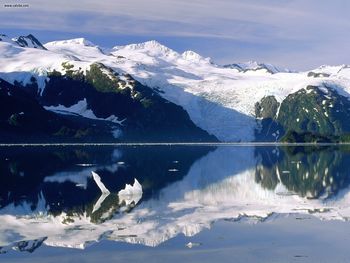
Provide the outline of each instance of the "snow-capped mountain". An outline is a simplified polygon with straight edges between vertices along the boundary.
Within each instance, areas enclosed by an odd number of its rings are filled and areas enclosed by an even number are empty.
[[[50,42],[44,45],[47,50],[22,47],[6,41],[0,41],[0,78],[14,84],[19,83],[23,86],[30,85],[32,76],[36,79],[39,94],[43,95],[52,72],[58,72],[64,77],[71,73],[81,71],[84,75],[89,71],[92,64],[102,65],[102,71],[117,75],[120,87],[128,86],[128,79],[138,82],[144,86],[148,87],[164,99],[182,107],[188,114],[192,122],[197,126],[222,141],[232,141],[279,140],[289,131],[279,120],[280,107],[288,96],[310,86],[334,92],[334,96],[342,100],[349,97],[350,87],[350,69],[345,65],[337,67],[325,66],[306,72],[295,72],[283,69],[269,64],[253,62],[232,64],[227,66],[221,66],[212,62],[210,58],[205,58],[192,51],[187,51],[181,54],[153,40],[147,42],[109,48],[102,48],[83,38]],[[299,119],[297,133],[313,133],[317,135],[327,135],[319,124],[332,115],[333,121],[344,122],[345,117],[338,114],[339,109],[326,108],[322,106],[322,101],[316,100],[315,105],[319,106],[323,113],[316,119],[305,114],[301,116],[291,113],[294,119]],[[271,112],[275,115],[266,115],[256,111],[257,104],[263,105],[262,100],[271,96],[276,103],[271,106],[277,110]],[[73,105],[84,102],[85,97],[81,97],[70,102],[46,102],[45,106],[52,110],[57,106],[65,104],[65,110],[77,109]],[[91,108],[91,103],[87,102],[86,111],[92,111],[93,115],[85,115],[105,119],[113,115],[119,121],[124,119],[119,112],[104,114],[99,116],[95,109]],[[344,125],[339,125],[343,127],[337,130],[336,137],[350,132]],[[269,100],[265,100],[265,111],[269,104]],[[275,129],[270,131],[271,120]]]
[[[30,100],[44,108],[41,112],[51,112],[51,117],[68,119],[76,124],[74,128],[66,123],[56,122],[54,126],[50,125],[44,131],[43,140],[47,141],[47,136],[51,137],[50,141],[77,140],[94,141],[93,137],[97,136],[95,140],[116,141],[218,141],[215,137],[195,126],[184,109],[160,96],[158,91],[144,85],[125,72],[116,71],[97,60],[96,57],[115,57],[111,55],[106,55],[103,50],[84,39],[75,39],[46,44],[56,51],[42,50],[26,47],[20,47],[16,44],[11,42],[0,42],[3,58],[1,65],[0,84],[5,89],[12,85],[14,90],[19,90]],[[16,116],[23,111],[14,108],[3,115],[1,120],[7,125],[0,130],[4,142],[11,138],[19,142],[13,137],[14,132],[27,140],[28,131],[24,127],[38,127],[34,125],[30,125],[29,116],[26,121]],[[110,126],[109,137],[105,131],[99,134],[103,137],[98,140],[97,123],[86,123],[85,119],[96,120],[104,126]],[[28,115],[28,109],[22,114],[30,116],[32,120],[43,120],[38,115]],[[41,138],[43,130],[38,129],[37,134],[31,130],[34,137]],[[3,104],[5,108],[9,95],[4,93]]]
[[[287,73],[291,72],[291,71],[287,69],[283,69],[275,66],[271,64],[264,63],[260,63],[255,61],[247,61],[249,62],[237,63],[236,63],[224,65],[225,68],[229,68],[238,70],[239,72],[256,71],[261,71],[265,73],[267,73],[274,74],[283,72]]]
[[[7,35],[1,34],[0,35],[0,41],[6,42],[8,43],[15,44],[21,47],[25,47],[41,49],[45,50],[46,48],[41,44],[39,40],[35,38],[32,34],[30,34],[26,36],[21,36],[13,38],[9,38]]]

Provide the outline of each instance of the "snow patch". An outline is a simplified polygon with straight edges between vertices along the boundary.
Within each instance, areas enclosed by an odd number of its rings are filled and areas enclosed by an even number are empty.
[[[84,99],[69,107],[63,106],[65,105],[51,106],[45,106],[44,108],[47,110],[62,114],[77,114],[84,117],[91,119],[100,120],[110,121],[117,124],[122,125],[123,125],[123,122],[127,119],[120,120],[114,115],[112,115],[106,118],[98,118],[91,109],[88,109],[88,105],[85,97]],[[118,133],[116,130],[115,134],[117,135]]]

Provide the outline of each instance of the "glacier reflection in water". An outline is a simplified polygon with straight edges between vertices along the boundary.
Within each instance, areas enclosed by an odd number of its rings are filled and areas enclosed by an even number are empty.
[[[291,214],[311,214],[323,220],[347,220],[350,216],[349,171],[350,149],[346,147],[224,147],[149,146],[145,147],[73,147],[41,149],[25,148],[0,149],[1,190],[0,203],[0,253],[5,253],[12,248],[21,251],[33,251],[42,244],[61,247],[84,248],[88,245],[103,239],[155,246],[182,233],[187,236],[193,236],[217,221],[223,219],[241,220],[245,218],[250,218],[249,222],[272,220],[280,215]],[[142,185],[143,193],[136,198],[124,198],[119,194],[127,184],[133,185],[136,179]],[[101,176],[101,180],[111,193],[101,196],[101,192],[91,176],[91,172],[97,172]]]

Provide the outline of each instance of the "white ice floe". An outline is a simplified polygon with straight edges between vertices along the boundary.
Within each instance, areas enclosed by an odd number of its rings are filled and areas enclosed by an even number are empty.
[[[128,205],[132,203],[137,204],[142,197],[143,192],[141,184],[140,184],[136,178],[134,179],[134,183],[133,185],[127,184],[126,185],[124,189],[123,189],[118,192],[118,196],[120,200],[120,202],[121,204],[124,200],[127,206]]]
[[[87,163],[79,163],[75,165],[83,167],[88,167],[95,166],[95,164]]]
[[[134,185],[126,184],[125,188],[119,191],[118,194],[120,196],[137,195],[141,194],[142,196],[142,187],[141,185],[135,177],[134,181]]]
[[[110,194],[110,192],[105,186],[102,182],[100,176],[96,173],[92,171],[91,173],[92,173],[93,178],[97,185],[100,189],[102,193],[98,200],[97,201],[94,205],[92,212],[93,213],[100,209],[101,206],[104,201]]]
[[[101,206],[104,201],[109,195],[109,193],[102,193],[98,200],[96,202],[93,207],[92,213],[93,213],[100,209]]]
[[[92,171],[91,173],[92,173],[93,178],[100,190],[101,190],[102,194],[110,194],[110,192],[105,186],[102,182],[100,176],[96,173]]]
[[[201,245],[201,243],[195,242],[188,242],[186,245],[186,247],[190,248],[197,247]]]

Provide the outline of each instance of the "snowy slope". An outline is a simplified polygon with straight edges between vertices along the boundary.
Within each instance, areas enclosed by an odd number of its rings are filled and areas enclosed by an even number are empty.
[[[225,65],[223,67],[228,68],[235,69],[240,72],[244,72],[251,71],[251,72],[256,71],[266,73],[274,74],[283,72],[288,73],[292,72],[291,71],[287,69],[283,69],[275,66],[271,64],[263,63],[259,63],[255,61],[250,61],[241,63],[236,63]]]
[[[0,66],[0,77],[13,84],[15,80],[23,83],[24,85],[30,82],[30,79],[33,75],[37,80],[40,89],[43,90],[45,86],[45,81],[47,77],[47,72],[55,69],[58,70],[62,70],[61,62],[73,60],[71,56],[65,54],[61,54],[40,49],[21,47],[10,42],[4,41],[0,41],[0,57],[1,61]],[[90,63],[76,61],[74,65],[86,68]]]
[[[47,50],[43,50],[18,47],[6,42],[0,42],[0,77],[12,82],[16,79],[25,83],[29,81],[32,74],[38,77],[41,89],[45,86],[46,71],[58,70],[62,71],[62,62],[67,61],[77,68],[87,69],[92,62],[100,62],[117,72],[130,74],[143,84],[158,89],[163,97],[183,107],[189,114],[194,123],[223,141],[254,141],[254,130],[256,126],[254,115],[254,104],[265,96],[274,95],[280,103],[289,94],[309,85],[319,85],[323,83],[336,88],[340,94],[348,96],[350,89],[350,69],[346,66],[333,67],[323,66],[313,71],[328,73],[327,77],[316,77],[308,76],[308,72],[289,72],[267,64],[259,64],[255,62],[236,64],[244,70],[238,70],[214,64],[209,58],[205,58],[192,51],[187,51],[181,54],[155,41],[151,41],[123,46],[116,46],[110,49],[101,48],[85,39],[84,38],[51,42],[44,45]],[[251,70],[263,66],[269,70]]]

